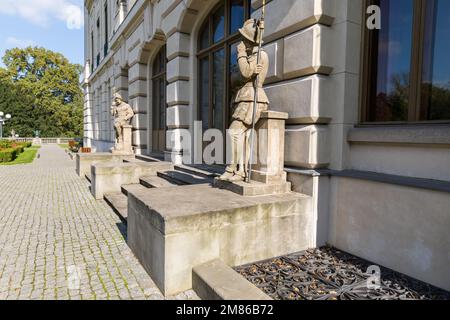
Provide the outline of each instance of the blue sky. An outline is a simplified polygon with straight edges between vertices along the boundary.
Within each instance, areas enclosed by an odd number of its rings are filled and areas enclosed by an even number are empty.
[[[83,64],[84,57],[83,26],[83,0],[1,0],[0,11],[0,55],[3,56],[4,51],[13,47],[41,46],[51,50],[59,52],[63,54],[73,63]]]

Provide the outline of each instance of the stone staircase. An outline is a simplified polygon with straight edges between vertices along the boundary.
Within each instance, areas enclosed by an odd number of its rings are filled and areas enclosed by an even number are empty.
[[[196,165],[192,166],[182,165],[175,165],[174,170],[166,171],[160,171],[154,176],[144,176],[140,178],[140,185],[133,185],[133,186],[144,189],[158,188],[169,188],[178,186],[199,185],[212,185],[214,178],[221,175],[224,169],[218,166],[212,167],[204,165]],[[128,214],[128,188],[132,185],[123,185],[121,189],[121,193],[108,193],[103,196],[105,200],[124,223],[126,222]],[[124,160],[124,162],[129,163],[156,162],[161,160],[160,159],[147,156],[136,156],[136,159]]]

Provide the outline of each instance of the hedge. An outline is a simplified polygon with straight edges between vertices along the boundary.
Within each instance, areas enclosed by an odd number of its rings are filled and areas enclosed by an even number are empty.
[[[0,162],[10,162],[15,160],[18,155],[24,152],[25,148],[28,148],[32,146],[32,142],[27,142],[19,143],[5,140],[1,140],[3,141],[0,141]]]
[[[4,149],[0,150],[0,162],[9,162],[14,161],[19,153],[18,154],[18,149],[14,149],[10,148],[11,149]]]

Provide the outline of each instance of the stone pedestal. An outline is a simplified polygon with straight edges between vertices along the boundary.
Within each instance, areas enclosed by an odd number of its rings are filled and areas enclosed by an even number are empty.
[[[289,193],[259,197],[243,197],[235,193],[203,185],[147,189],[137,185],[127,186],[128,193],[128,244],[135,255],[160,289],[167,297],[192,288],[193,267],[218,259],[233,267],[312,248],[313,235],[311,226],[314,222],[314,217],[311,213],[311,198],[297,193]]]
[[[123,141],[117,144],[111,151],[113,154],[120,155],[130,155],[134,153],[133,151],[132,144],[132,126],[130,125],[124,125],[123,128]]]
[[[243,196],[256,196],[282,194],[291,191],[291,185],[287,180],[287,175],[284,169],[285,124],[288,117],[287,113],[272,111],[266,111],[261,114],[261,118],[256,127],[256,133],[254,148],[254,156],[253,158],[255,162],[252,167],[251,183],[241,182],[232,182],[215,179],[214,186],[219,188],[228,190]]]
[[[261,118],[256,127],[257,137],[257,141],[255,141],[254,159],[257,159],[256,163],[252,167],[252,172],[251,177],[253,181],[261,182],[266,184],[286,182],[286,174],[284,171],[284,157],[285,135],[285,121],[289,118],[287,113],[272,111],[266,111],[261,114]]]

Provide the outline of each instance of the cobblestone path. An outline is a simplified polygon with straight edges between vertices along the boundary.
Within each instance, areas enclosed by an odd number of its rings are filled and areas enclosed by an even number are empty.
[[[133,255],[126,243],[126,227],[104,201],[97,201],[91,196],[87,181],[78,177],[75,172],[75,164],[61,148],[56,146],[44,146],[40,151],[40,159],[36,159],[32,165],[0,166],[0,299],[164,299],[161,293]],[[197,299],[196,295],[190,291],[171,298],[176,299]]]

